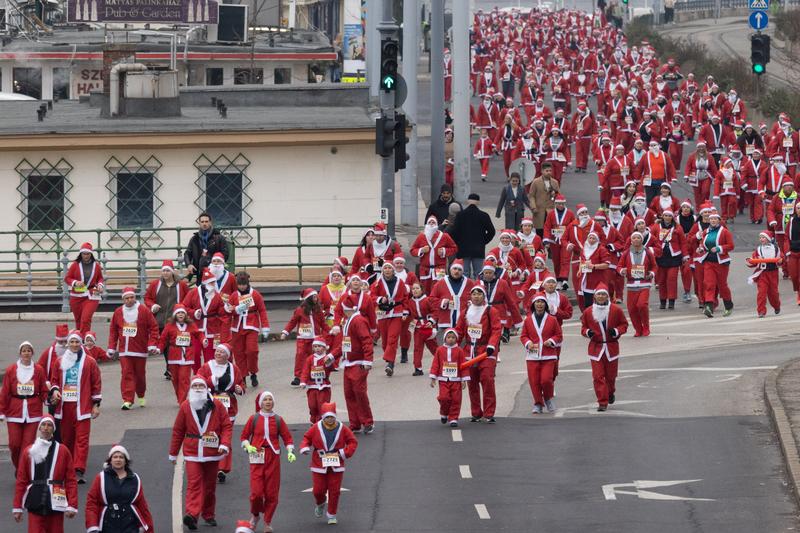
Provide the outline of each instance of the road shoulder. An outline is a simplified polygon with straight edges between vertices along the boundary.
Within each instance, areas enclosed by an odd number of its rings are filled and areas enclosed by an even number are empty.
[[[773,371],[766,378],[764,387],[765,393],[765,398],[769,413],[778,436],[792,486],[792,492],[797,500],[800,500],[800,456],[798,452],[798,445],[797,435],[800,430],[800,358],[789,361]]]

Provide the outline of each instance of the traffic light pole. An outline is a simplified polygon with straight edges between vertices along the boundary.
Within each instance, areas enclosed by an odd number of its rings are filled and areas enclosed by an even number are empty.
[[[418,121],[417,98],[417,68],[419,49],[419,42],[420,12],[418,0],[403,0],[403,36],[402,71],[407,87],[407,96],[403,108],[409,121],[412,125],[411,136],[407,148],[409,158],[406,167],[401,174],[401,225],[417,227],[419,221],[417,192],[418,188],[417,167],[417,130],[416,125]]]
[[[444,131],[445,127],[444,104],[444,61],[443,57],[444,41],[444,0],[431,0],[431,38],[430,47],[431,69],[431,153],[430,157],[431,175],[431,182],[430,201],[434,202],[439,198],[441,186],[445,183],[444,176],[445,165],[444,156]]]
[[[464,1],[453,2],[453,42],[451,43],[453,72],[452,85],[452,106],[454,138],[454,194],[457,200],[465,202],[471,191],[470,163],[471,149],[470,143],[469,100],[471,92],[471,86],[469,77],[470,65],[470,46],[469,42],[470,14],[470,2]]]
[[[387,157],[381,157],[381,207],[386,216],[387,229],[390,235],[394,235],[395,229],[395,164],[394,155]],[[383,17],[376,27],[381,38],[397,38],[399,28],[393,17],[393,0],[382,0],[382,8]],[[380,89],[380,103],[381,111],[389,120],[393,121],[395,117],[395,92]],[[375,43],[373,52],[380,55],[381,47],[380,43]]]

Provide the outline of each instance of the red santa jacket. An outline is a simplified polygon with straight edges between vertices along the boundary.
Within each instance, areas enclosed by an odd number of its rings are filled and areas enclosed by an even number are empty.
[[[339,422],[332,445],[328,446],[324,435],[323,422],[319,421],[307,430],[301,442],[301,453],[312,452],[310,470],[315,473],[326,474],[329,468],[331,472],[345,472],[345,460],[353,456],[357,448],[358,443],[352,431],[344,424]],[[322,457],[327,454],[339,454],[339,466],[329,466],[323,467]]]
[[[543,228],[544,242],[548,244],[560,244],[566,232],[566,229],[576,218],[573,212],[566,208],[560,212],[556,209],[552,209],[547,212]]]
[[[777,235],[785,233],[785,225],[795,212],[794,206],[798,199],[798,193],[794,191],[790,197],[785,197],[783,191],[773,196],[767,208],[767,224]]]
[[[449,234],[437,230],[432,239],[428,240],[423,232],[418,235],[411,247],[410,252],[412,256],[420,258],[419,267],[419,275],[422,280],[433,279],[438,280],[443,278],[446,274],[447,258],[456,254],[459,249]],[[444,257],[441,257],[439,250],[444,250]],[[426,247],[430,249],[426,251],[422,251]]]
[[[477,140],[473,150],[473,156],[477,159],[486,159],[491,158],[493,154],[496,149],[494,142],[488,137],[481,137],[477,139]]]
[[[698,259],[699,262],[706,262],[710,249],[714,247],[718,248],[717,257],[717,263],[724,264],[731,262],[730,254],[734,249],[734,242],[731,232],[725,227],[720,225],[715,241],[711,247],[706,246],[706,239],[711,228],[710,226],[703,231],[699,240]]]
[[[609,303],[609,312],[607,320],[603,323],[599,323],[593,316],[593,306],[586,307],[581,316],[581,332],[582,336],[589,338],[588,355],[591,360],[598,361],[605,355],[610,362],[619,358],[619,338],[627,331],[628,323],[622,310],[619,306],[613,303]]]
[[[336,359],[332,354],[324,353],[320,355],[311,352],[305,359],[301,373],[300,380],[300,386],[310,389],[322,390],[331,388],[330,375],[336,365]]]
[[[159,348],[161,352],[167,354],[167,358],[168,364],[185,365],[193,365],[198,355],[202,352],[204,335],[196,326],[194,323],[188,323],[180,324],[176,322],[168,322],[161,334],[159,341]]]
[[[243,446],[248,444],[266,452],[267,448],[275,455],[280,455],[280,440],[283,440],[284,446],[291,452],[294,448],[293,439],[288,426],[279,415],[272,413],[266,415],[259,411],[249,417],[243,428],[240,438]]]
[[[137,302],[137,318],[135,322],[127,322],[122,314],[124,306],[120,306],[114,311],[110,325],[108,351],[113,350],[118,352],[120,356],[146,357],[150,349],[157,350],[159,337],[158,325],[153,314],[143,305]]]
[[[456,328],[459,338],[465,340],[465,348],[468,348],[467,358],[470,359],[481,354],[491,347],[495,352],[487,358],[496,360],[502,329],[501,319],[497,310],[491,306],[485,304],[478,319],[475,319],[469,309],[474,306],[470,303],[461,313]]]
[[[627,287],[632,289],[651,288],[654,274],[657,269],[656,258],[650,248],[646,247],[642,247],[642,255],[640,261],[636,262],[629,246],[622,254],[617,265],[617,272],[625,278]]]
[[[95,403],[99,404],[102,399],[102,386],[101,375],[97,363],[90,357],[83,354],[77,362],[78,368],[77,388],[73,391],[66,383],[66,370],[62,368],[63,357],[59,358],[53,369],[50,379],[51,385],[51,390],[58,390],[61,394],[61,400],[57,405],[54,417],[59,420],[63,417],[63,405],[71,397],[76,398],[77,409],[76,414],[77,420],[83,420],[90,419],[92,414],[92,408]]]
[[[469,300],[470,291],[474,285],[474,281],[463,276],[459,279],[463,280],[458,291],[455,290],[453,280],[448,276],[443,279],[435,283],[430,296],[438,308],[438,324],[439,328],[452,327],[456,325],[458,318],[466,307]]]
[[[624,188],[627,181],[632,174],[632,170],[628,163],[628,159],[624,156],[620,157],[615,156],[610,159],[603,170],[600,181],[600,185],[605,189],[609,189],[613,192],[621,193]]]
[[[148,286],[144,298],[144,302],[148,309],[155,314],[153,307],[156,303],[157,296],[163,282],[164,281],[160,278],[151,281]],[[176,302],[181,303],[189,291],[188,283],[184,280],[177,281],[176,296]],[[169,310],[168,316],[171,315],[171,310]]]
[[[586,248],[586,244],[581,250],[579,261],[579,270],[580,290],[584,293],[594,293],[597,286],[606,280],[606,271],[593,268],[590,269],[589,264],[595,265],[606,264],[611,266],[612,262],[611,258],[602,241],[597,243],[597,247],[591,254]]]
[[[319,292],[319,300],[324,314],[326,318],[333,320],[337,304],[346,291],[346,285],[336,286],[329,283],[322,286]],[[287,333],[292,330],[286,330]]]
[[[449,346],[445,344],[438,347],[433,357],[429,373],[431,379],[446,382],[450,381],[455,382],[470,380],[469,367],[461,367],[466,360],[466,356],[462,348],[457,345]]]
[[[573,312],[573,308],[567,296],[564,292],[555,291],[552,293],[547,293],[545,290],[543,293],[548,302],[548,313],[556,318],[560,326],[564,322],[562,321],[572,318]]]
[[[664,222],[659,222],[650,227],[650,232],[658,242],[658,246],[663,252],[655,257],[662,257],[666,255],[673,257],[679,257],[683,260],[687,260],[690,258],[687,238],[680,224],[674,222],[670,228],[664,227]]]
[[[52,497],[53,489],[57,487],[62,489],[66,493],[67,507],[59,512],[71,511],[77,512],[79,506],[78,502],[77,483],[72,456],[67,447],[59,443],[54,439],[50,445],[54,447],[52,464],[47,476],[48,483],[47,487]],[[27,446],[20,455],[16,478],[12,512],[24,512],[25,501],[33,485],[32,481],[35,477],[35,464],[30,455],[30,446]]]
[[[520,336],[520,341],[526,351],[526,361],[537,361],[558,359],[559,353],[558,349],[561,345],[563,339],[561,326],[556,318],[545,311],[541,324],[536,321],[532,311],[525,320],[522,329]],[[549,346],[544,343],[551,340],[554,346]]]
[[[370,293],[362,290],[359,294],[356,308],[367,321],[371,331],[377,331],[377,316],[375,303]],[[346,290],[342,299],[340,299],[334,311],[334,324],[341,324],[344,319],[344,313],[342,307],[342,300],[353,292],[349,290]]]
[[[206,415],[201,425],[197,413],[191,406],[187,399],[181,404],[172,429],[172,435],[169,450],[169,460],[175,460],[182,447],[185,461],[192,462],[209,462],[222,460],[230,450],[232,434],[232,424],[224,405],[217,400],[213,400],[213,405]]]
[[[270,327],[267,312],[262,295],[256,290],[251,287],[246,294],[241,294],[238,289],[231,294],[228,301],[225,305],[225,309],[230,311],[230,317],[231,331],[235,333],[241,330],[249,330],[259,332],[263,330],[269,331]],[[246,304],[247,308],[241,313],[237,312],[237,307],[241,304]]]
[[[220,295],[223,301],[226,301],[227,297],[237,290],[237,286],[235,280],[235,275],[229,271],[225,270],[222,276],[216,283],[217,291]]]
[[[518,308],[518,303],[508,282],[504,279],[495,278],[492,282],[487,282],[483,280],[478,281],[477,285],[483,286],[487,293],[486,297],[489,304],[497,310],[501,321],[504,327],[513,327],[517,328],[521,326],[523,320]]]
[[[205,378],[211,385],[210,392],[215,401],[219,401],[227,410],[232,423],[238,413],[238,404],[237,395],[244,395],[246,391],[245,379],[246,375],[240,370],[238,366],[229,361],[223,373],[218,377],[213,373],[211,366],[213,361],[209,360],[197,372],[198,375]],[[227,375],[228,377],[224,386],[220,382],[222,377]],[[236,393],[235,388],[238,384],[241,390],[241,394]]]
[[[717,132],[710,123],[704,125],[701,129],[698,135],[698,142],[702,141],[706,143],[708,152],[711,153],[724,153],[726,147],[732,144],[735,144],[736,140],[732,130],[729,126],[724,125],[720,123]]]
[[[409,291],[405,283],[396,276],[394,276],[395,283],[391,291],[389,287],[389,283],[381,273],[371,287],[371,294],[378,310],[376,311],[378,320],[393,318],[401,318],[407,314],[406,307],[406,303],[409,295]],[[390,304],[395,304],[393,308],[385,311],[380,309],[380,305],[384,300]]]
[[[321,307],[316,309],[309,315],[302,305],[295,309],[290,319],[283,329],[282,334],[288,336],[291,331],[297,329],[297,339],[312,341],[317,336],[327,336],[330,329],[324,318]]]
[[[343,359],[342,363],[344,367],[353,366],[372,366],[373,360],[373,347],[372,336],[370,330],[370,326],[366,318],[359,312],[355,312],[352,316],[345,320],[341,327],[341,331],[337,337],[333,353],[337,359]]]
[[[17,376],[17,369],[18,363],[14,363],[6,368],[0,392],[0,417],[4,417],[10,423],[28,423],[40,421],[43,413],[43,405],[47,400],[49,388],[44,369],[39,365],[31,361],[33,368],[32,378],[27,383],[19,383]]]
[[[70,264],[64,279],[65,284],[70,288],[70,298],[83,298],[90,297],[99,300],[103,285],[103,278],[101,266],[99,262],[95,260],[92,263],[91,269],[86,286],[87,290],[80,292],[75,292],[74,284],[84,282],[84,266],[80,257]]]
[[[741,183],[739,173],[732,168],[724,165],[721,169],[717,171],[715,178],[713,196],[715,199],[723,196],[738,196],[741,188]]]
[[[696,152],[689,155],[685,168],[685,175],[692,186],[697,186],[698,182],[707,179],[713,179],[718,169],[714,158],[708,153],[706,158],[698,161],[697,154]]]
[[[649,208],[656,214],[657,218],[660,218],[665,210],[670,210],[675,215],[679,212],[680,206],[680,201],[670,194],[669,196],[665,197],[659,194],[653,198],[650,204]]]
[[[86,518],[85,522],[88,533],[99,533],[103,526],[104,516],[108,508],[108,497],[106,491],[106,471],[101,471],[95,478],[87,494],[86,507]],[[142,482],[138,474],[133,473],[133,477],[137,483],[133,498],[129,503],[141,529],[150,532],[154,531],[154,522],[143,492]],[[116,473],[112,470],[109,475],[116,477]]]
[[[224,303],[219,293],[215,291],[212,296],[207,292],[203,294],[203,287],[198,287],[188,292],[182,303],[187,309],[189,313],[197,322],[198,329],[204,333],[207,338],[219,338],[219,342],[226,342],[230,337],[230,332],[228,314],[225,312]]]
[[[787,166],[796,166],[800,157],[800,138],[797,131],[793,131],[787,134],[780,127],[770,140],[766,149],[767,155],[770,159],[775,155],[782,155]]]

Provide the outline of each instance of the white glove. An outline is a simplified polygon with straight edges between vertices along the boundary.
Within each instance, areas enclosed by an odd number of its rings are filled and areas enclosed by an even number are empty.
[[[229,451],[228,447],[224,445],[220,445],[218,449],[222,455],[226,455],[230,452]]]
[[[341,328],[338,326],[333,326],[330,331],[331,335],[335,336],[339,334],[341,332]]]
[[[270,333],[270,328],[262,328],[261,331],[262,336],[265,338],[267,338]]]
[[[235,310],[237,314],[244,314],[247,310],[247,305],[243,303],[241,303],[236,306]]]
[[[153,304],[151,308],[151,312],[155,314],[156,313],[158,313],[161,308],[161,306],[157,304]]]
[[[198,309],[194,312],[194,316],[196,320],[200,320],[202,316],[202,313],[200,309]]]
[[[117,351],[112,349],[108,349],[110,350],[107,350],[107,355],[108,355],[110,359],[114,360],[118,359]]]

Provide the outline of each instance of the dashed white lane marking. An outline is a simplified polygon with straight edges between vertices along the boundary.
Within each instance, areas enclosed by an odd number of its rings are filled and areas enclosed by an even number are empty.
[[[463,438],[462,431],[458,429],[454,429],[451,433],[453,442],[462,442]]]
[[[184,458],[181,450],[178,456],[174,468],[172,484],[171,504],[172,514],[172,529],[173,533],[183,533],[184,530],[182,520],[183,513],[182,512],[182,489],[184,470]]]
[[[459,465],[459,469],[462,479],[470,479],[473,477],[472,476],[469,465]]]
[[[476,504],[474,505],[480,519],[485,520],[487,520],[491,518],[489,513],[486,507],[486,505],[482,504]]]
[[[309,488],[303,490],[302,493],[312,493],[313,491],[313,487],[309,487]],[[342,486],[340,489],[341,492],[348,492],[351,490]]]
[[[778,367],[774,365],[767,365],[763,366],[737,367],[686,367],[664,368],[636,369],[619,370],[620,374],[628,373],[651,372],[689,371],[708,372],[729,372],[746,371],[773,370]],[[558,374],[565,373],[591,373],[591,368],[586,369],[560,369]],[[518,372],[525,375],[528,372]]]

